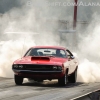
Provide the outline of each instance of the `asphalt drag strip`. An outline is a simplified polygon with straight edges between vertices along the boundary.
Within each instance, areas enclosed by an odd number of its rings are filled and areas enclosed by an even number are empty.
[[[15,85],[14,80],[15,79],[7,78],[0,78],[0,100],[70,100],[74,98],[84,94],[95,90],[99,88],[100,88],[100,83],[96,82],[98,83],[88,83],[86,84],[78,82],[74,84],[70,83],[69,83],[65,86],[63,87],[59,86],[57,80],[53,81],[44,81],[43,83],[35,82],[27,82],[29,81],[25,80],[22,86],[19,86]]]

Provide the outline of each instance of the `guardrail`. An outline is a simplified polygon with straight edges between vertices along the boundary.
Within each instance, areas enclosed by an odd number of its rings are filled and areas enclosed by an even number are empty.
[[[90,92],[82,95],[78,97],[71,99],[72,100],[100,100],[100,90],[97,90]]]

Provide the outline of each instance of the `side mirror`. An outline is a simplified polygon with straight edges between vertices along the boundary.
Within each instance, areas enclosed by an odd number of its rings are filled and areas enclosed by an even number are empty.
[[[68,55],[68,59],[74,59],[75,57],[71,55]]]
[[[74,56],[70,56],[71,60],[72,59],[76,58]]]

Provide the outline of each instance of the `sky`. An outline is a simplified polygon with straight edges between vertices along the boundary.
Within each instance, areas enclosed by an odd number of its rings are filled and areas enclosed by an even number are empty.
[[[69,4],[73,2],[75,0],[0,0],[0,13],[4,13],[10,10],[15,7],[19,8],[23,6],[24,4],[26,8],[29,8],[30,6],[34,6],[37,13],[38,15],[38,13],[42,15],[41,16],[45,18],[54,19],[56,18],[62,20],[73,20],[73,8],[74,10],[73,6],[66,6],[62,5],[64,6],[59,5],[59,1],[61,4],[66,3],[64,4],[68,3],[69,3]],[[100,12],[99,8],[100,6],[78,6],[78,21],[91,21],[92,19],[92,15],[95,13],[100,13]],[[100,1],[98,0],[78,0],[78,2],[80,2],[84,4],[84,5],[88,3],[100,3]],[[31,2],[29,7],[28,3]],[[46,8],[47,10],[48,8],[48,14],[47,12]],[[51,6],[52,5],[54,6]]]

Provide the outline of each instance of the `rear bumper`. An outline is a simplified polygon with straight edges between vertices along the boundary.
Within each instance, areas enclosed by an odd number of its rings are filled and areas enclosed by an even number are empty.
[[[37,78],[50,79],[48,78],[52,79],[56,79],[60,78],[64,76],[64,73],[61,71],[39,71],[25,70],[13,70],[15,74],[21,76],[25,78]]]

